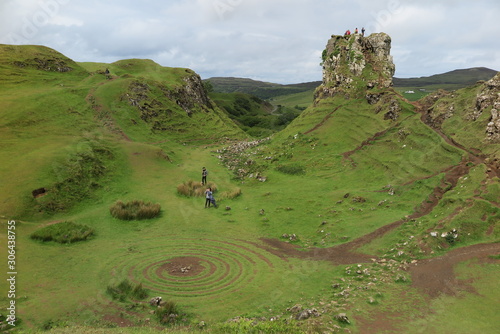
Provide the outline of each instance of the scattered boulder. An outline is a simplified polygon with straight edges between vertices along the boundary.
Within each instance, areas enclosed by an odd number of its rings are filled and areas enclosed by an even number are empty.
[[[191,266],[187,266],[189,267],[181,267],[180,270],[182,273],[187,273],[191,270]]]
[[[298,304],[295,305],[289,308],[287,308],[287,311],[294,313],[301,312],[302,310],[302,305]]]
[[[357,203],[362,203],[366,202],[366,199],[360,196],[357,196],[352,198],[352,202]]]
[[[161,297],[157,296],[159,297],[154,297],[150,299],[149,304],[153,306],[157,306],[159,307],[162,301],[162,297]]]
[[[339,314],[334,316],[334,318],[340,322],[341,322],[345,323],[350,324],[350,322],[346,314],[347,313],[339,313]]]
[[[300,311],[300,312],[295,316],[296,320],[302,321],[300,320],[305,320],[313,316],[315,317],[319,317],[321,315],[319,311],[317,309],[313,308],[314,309],[308,309]]]
[[[291,241],[296,241],[298,238],[296,234],[290,234],[290,235],[285,233],[285,234],[282,235],[282,238],[289,239]]]
[[[32,191],[32,196],[35,198],[41,197],[41,196],[45,195],[47,191],[46,188],[42,187],[43,188],[39,188]]]

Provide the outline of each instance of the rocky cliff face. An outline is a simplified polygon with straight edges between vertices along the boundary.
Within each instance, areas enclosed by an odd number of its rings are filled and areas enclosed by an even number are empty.
[[[476,101],[476,108],[473,114],[473,118],[477,119],[482,113],[491,108],[489,111],[491,115],[486,129],[486,135],[488,140],[495,143],[500,143],[500,72],[494,77],[485,83],[483,88],[477,96]]]
[[[315,100],[339,95],[349,98],[358,98],[366,96],[372,104],[377,103],[380,98],[379,92],[392,86],[392,80],[395,70],[393,60],[390,54],[391,37],[384,33],[376,33],[366,37],[356,34],[348,36],[333,35],[327,44],[322,56],[323,64],[323,83],[317,90],[315,94]]]
[[[167,125],[169,119],[176,113],[174,104],[178,106],[189,116],[198,111],[208,112],[213,111],[214,106],[206,93],[201,79],[199,75],[190,70],[186,69],[187,75],[182,77],[182,83],[168,87],[165,85],[157,82],[140,79],[135,80],[130,83],[126,92],[121,97],[121,101],[126,100],[131,106],[136,107],[139,111],[141,119],[151,124],[154,130],[167,130],[172,128]]]
[[[455,117],[459,117],[463,119],[464,124],[472,122],[482,124],[478,127],[484,129],[484,141],[488,143],[500,143],[500,72],[497,75],[488,81],[468,89],[476,92],[471,97],[466,93],[456,92],[449,92],[441,90],[429,95],[420,101],[423,107],[425,115],[424,119],[427,124],[435,128],[441,128],[444,122]]]
[[[166,91],[166,95],[172,100],[176,102],[188,115],[191,115],[194,110],[197,106],[206,111],[214,108],[206,93],[201,79],[199,75],[193,72],[192,74],[183,78],[185,85]]]

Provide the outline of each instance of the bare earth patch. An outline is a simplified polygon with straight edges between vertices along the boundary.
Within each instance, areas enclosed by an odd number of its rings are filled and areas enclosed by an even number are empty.
[[[157,269],[157,274],[160,278],[162,275],[162,271],[167,271],[171,275],[175,276],[186,277],[195,276],[202,272],[205,268],[200,264],[201,259],[194,257],[178,257],[169,260]]]

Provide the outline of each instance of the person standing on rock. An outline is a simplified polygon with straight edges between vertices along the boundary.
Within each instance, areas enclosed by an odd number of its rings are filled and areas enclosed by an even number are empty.
[[[355,34],[358,34],[358,28],[356,26],[355,30]]]
[[[202,169],[202,182],[201,180],[202,185],[206,184],[207,182],[207,178],[208,172],[204,166]]]
[[[366,28],[362,27],[361,32],[361,36],[364,37],[365,29]]]

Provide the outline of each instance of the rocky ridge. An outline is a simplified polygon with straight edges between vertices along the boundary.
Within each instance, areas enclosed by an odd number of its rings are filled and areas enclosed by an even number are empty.
[[[497,75],[485,83],[483,88],[476,98],[476,109],[473,114],[474,119],[476,119],[484,112],[491,107],[489,111],[491,115],[486,130],[486,139],[493,143],[500,143],[500,73],[497,73]]]
[[[370,95],[370,100],[377,102],[377,93],[392,86],[392,78],[395,71],[395,67],[391,54],[390,56],[391,40],[390,36],[384,33],[374,33],[367,37],[358,34],[343,36],[333,34],[322,54],[323,66],[323,84],[315,91],[315,101],[322,98],[332,97],[338,95],[348,98]],[[372,90],[375,94],[367,92]]]
[[[495,77],[485,82],[481,82],[474,88],[476,91],[475,95],[467,102],[467,106],[462,116],[464,122],[481,122],[481,127],[484,127],[484,143],[500,143],[500,72]],[[440,129],[445,121],[454,117],[460,117],[460,103],[461,96],[459,91],[448,92],[443,90],[438,91],[429,95],[420,101],[420,104],[423,109],[425,122],[434,128]]]

